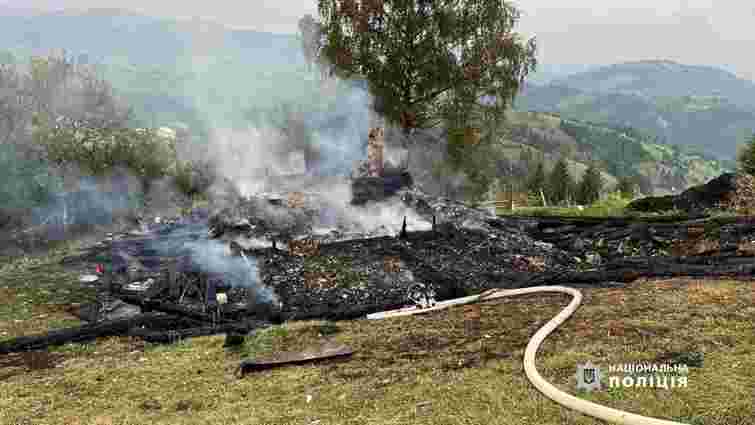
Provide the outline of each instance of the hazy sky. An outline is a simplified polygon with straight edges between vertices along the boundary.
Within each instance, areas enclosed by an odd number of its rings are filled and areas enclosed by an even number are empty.
[[[755,80],[755,31],[751,30],[755,18],[755,3],[742,0],[719,0],[714,8],[712,0],[572,0],[565,2],[550,0],[516,0],[516,4],[523,14],[519,29],[522,33],[538,36],[541,62],[552,64],[604,64],[643,59],[669,59],[689,64],[717,65],[732,70],[743,77]],[[56,10],[72,8],[124,8],[154,16],[193,17],[197,16],[231,26],[278,33],[294,33],[297,29],[297,19],[307,13],[316,15],[316,0],[220,0],[197,2],[181,0],[0,0],[0,5]],[[560,3],[565,6],[553,6]]]

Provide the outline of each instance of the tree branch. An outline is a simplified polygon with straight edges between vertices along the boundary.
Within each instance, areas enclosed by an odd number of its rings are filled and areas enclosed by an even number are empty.
[[[428,101],[453,88],[454,85],[450,85],[446,87],[445,87],[420,98],[412,100],[413,101],[408,102],[408,106],[412,106],[416,104]]]

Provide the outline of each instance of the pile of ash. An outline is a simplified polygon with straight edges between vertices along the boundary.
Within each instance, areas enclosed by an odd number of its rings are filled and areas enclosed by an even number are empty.
[[[414,304],[409,296],[422,287],[439,301],[480,292],[485,289],[520,287],[531,277],[545,270],[576,270],[575,260],[556,247],[536,241],[521,229],[501,222],[487,212],[447,199],[432,197],[414,187],[402,187],[386,198],[354,206],[349,195],[349,181],[328,191],[246,197],[210,215],[208,211],[179,219],[165,219],[130,234],[114,235],[98,245],[88,258],[91,262],[108,262],[109,273],[98,283],[104,293],[95,320],[116,320],[97,332],[130,332],[131,320],[150,320],[155,312],[175,318],[165,322],[189,336],[220,332],[218,324],[246,328],[293,319],[354,319],[375,312]],[[159,342],[173,336],[160,328],[146,337]],[[126,324],[117,321],[133,315]]]
[[[286,201],[271,202],[261,199],[249,199],[210,218],[215,237],[237,243],[241,251],[256,259],[261,284],[272,289],[280,299],[287,314],[295,318],[322,318],[337,319],[352,318],[383,309],[406,305],[408,289],[416,283],[431,288],[442,300],[499,287],[516,287],[545,267],[550,271],[576,269],[574,257],[549,244],[538,242],[517,226],[501,224],[489,211],[476,209],[452,200],[430,196],[415,187],[402,187],[380,200],[371,200],[359,206],[347,201],[337,206],[327,194],[309,196],[302,205],[291,205]],[[322,232],[322,211],[330,211],[332,220],[329,232]],[[313,249],[299,252],[292,248],[293,243],[310,243]],[[272,236],[278,238],[275,250],[271,242],[254,244],[250,242],[263,240]],[[404,217],[407,223],[406,237],[399,237]],[[532,269],[522,268],[522,261],[533,264]]]
[[[400,189],[411,187],[413,183],[412,176],[408,171],[396,168],[387,167],[383,171],[382,176],[378,177],[362,176],[353,179],[352,184],[352,198],[351,203],[354,205],[364,205],[370,202],[380,202],[396,194]]]

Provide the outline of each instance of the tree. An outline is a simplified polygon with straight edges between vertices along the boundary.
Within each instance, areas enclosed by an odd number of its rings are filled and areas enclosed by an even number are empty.
[[[532,164],[533,158],[534,160],[534,155],[530,149],[525,147],[521,149],[520,154],[519,160],[523,162],[526,167],[529,168],[530,164]]]
[[[345,78],[363,78],[368,82],[369,90],[375,97],[375,109],[384,116],[388,124],[398,124],[408,133],[413,128],[428,128],[437,125],[444,114],[466,124],[482,96],[487,95],[496,100],[483,110],[487,117],[506,109],[518,92],[526,77],[535,67],[535,39],[524,42],[512,30],[520,15],[514,7],[499,0],[467,0],[434,2],[429,0],[317,0],[324,42],[318,52],[319,63],[328,65],[330,74]]]
[[[527,189],[532,192],[539,193],[539,191],[545,189],[546,179],[543,162],[541,160],[530,174],[527,181]]]
[[[739,161],[739,166],[740,170],[746,174],[755,175],[755,133],[741,151],[738,159]]]
[[[576,175],[576,160],[575,156],[577,152],[577,148],[576,144],[568,143],[569,142],[561,144],[559,151],[561,158],[570,159],[572,160],[572,166],[571,175],[574,176]],[[576,182],[575,184],[575,191],[576,189]]]
[[[623,197],[627,198],[631,198],[634,196],[637,185],[635,178],[628,176],[619,177],[616,189]]]
[[[577,190],[577,202],[583,205],[589,205],[598,200],[604,183],[600,170],[595,163],[591,163],[581,180]]]
[[[573,178],[569,172],[565,158],[561,157],[555,165],[548,179],[549,198],[553,203],[558,204],[568,200],[572,197],[574,186],[575,186]]]
[[[18,71],[16,66],[12,64],[0,65],[0,144],[11,143],[18,145],[22,144],[23,131],[26,127],[28,123],[32,106],[31,102],[32,100],[28,92],[24,86],[24,80],[22,75]]]
[[[15,65],[17,62],[15,55],[10,51],[4,50],[0,50],[0,65]]]

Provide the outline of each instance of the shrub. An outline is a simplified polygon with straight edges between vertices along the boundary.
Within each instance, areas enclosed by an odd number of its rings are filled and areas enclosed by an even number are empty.
[[[619,178],[618,183],[616,189],[623,197],[628,198],[633,198],[635,194],[636,189],[638,185],[636,178],[628,176],[624,176]]]
[[[481,136],[475,129],[467,128],[461,129],[450,129],[448,133],[447,160],[444,164],[438,164],[434,170],[434,174],[445,179],[451,176],[459,176],[459,193],[448,193],[445,195],[455,198],[462,198],[470,202],[477,202],[485,199],[496,177],[496,161],[497,156],[489,133]]]
[[[173,180],[176,187],[181,193],[191,197],[205,193],[216,180],[217,176],[211,162],[202,160],[196,161],[179,161],[176,165],[175,173],[173,175]]]
[[[673,196],[668,195],[666,196],[647,197],[635,200],[627,205],[627,209],[638,212],[651,213],[657,213],[674,210],[675,209]]]
[[[574,181],[573,177],[569,171],[567,163],[563,156],[556,162],[556,163],[548,178],[548,188],[550,192],[548,201],[552,200],[553,204],[559,204],[571,198],[576,185]]]
[[[618,192],[612,192],[604,199],[597,200],[590,205],[583,211],[583,215],[588,216],[620,216],[624,214],[629,201],[628,199]]]
[[[85,123],[72,122],[52,125],[45,123],[37,126],[34,133],[35,142],[44,147],[48,160],[58,164],[75,164],[83,171],[95,176],[100,176],[112,171],[118,167],[125,166],[136,176],[149,180],[172,174],[175,170],[176,161],[174,141],[150,129],[113,128],[89,126]]]
[[[577,190],[577,202],[584,204],[591,204],[597,201],[600,197],[601,192],[604,183],[600,171],[594,163],[592,163],[583,176]]]

